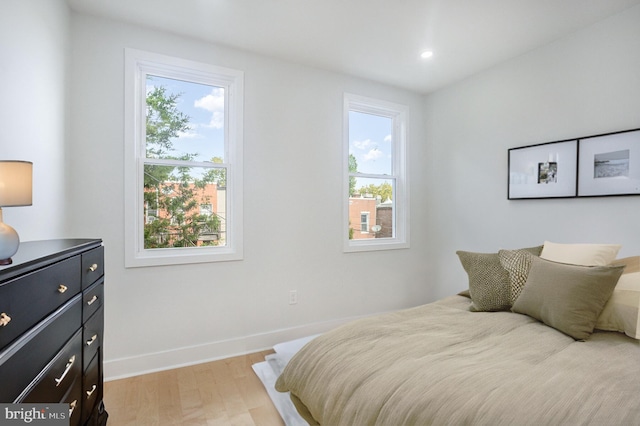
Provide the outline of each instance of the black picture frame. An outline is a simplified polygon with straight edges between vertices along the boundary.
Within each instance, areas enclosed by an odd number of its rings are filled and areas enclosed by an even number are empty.
[[[640,128],[582,138],[579,142],[578,171],[578,197],[612,196],[617,195],[640,195]]]
[[[578,143],[577,139],[566,140],[526,146],[508,149],[508,200],[520,199],[565,198],[575,197],[577,193],[577,161]]]

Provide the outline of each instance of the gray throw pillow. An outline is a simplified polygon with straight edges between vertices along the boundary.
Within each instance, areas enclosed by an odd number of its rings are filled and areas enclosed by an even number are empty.
[[[612,293],[619,278],[624,270],[624,266],[583,266],[564,264],[533,257],[526,282],[519,297],[515,301],[512,311],[530,316],[578,340],[587,339],[592,333],[599,315]]]

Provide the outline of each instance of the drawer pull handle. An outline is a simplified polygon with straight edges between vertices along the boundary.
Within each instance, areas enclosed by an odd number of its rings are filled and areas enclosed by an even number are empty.
[[[98,386],[94,384],[91,389],[92,390],[86,391],[87,397],[87,398],[91,397],[92,393],[93,394],[97,387]]]
[[[95,272],[98,269],[98,265],[94,263],[95,264],[93,264],[87,269],[91,272]]]
[[[70,406],[69,411],[69,417],[71,417],[77,405],[78,400],[74,400],[68,405]]]
[[[63,284],[60,284],[58,288],[58,292],[61,293],[61,294],[66,292],[68,288],[68,287]]]
[[[66,365],[65,370],[61,376],[60,377],[55,379],[56,385],[56,387],[59,386],[66,376],[71,369],[75,361],[75,355],[73,355],[69,360],[67,364]]]
[[[95,341],[96,341],[98,336],[99,335],[95,334],[91,337],[91,339],[86,341],[86,345],[89,346]]]
[[[91,306],[94,302],[98,300],[98,298],[95,294],[87,303],[87,305]]]
[[[7,315],[7,314],[3,312],[4,313],[0,313],[0,326],[3,327],[7,325],[11,321],[11,317]]]

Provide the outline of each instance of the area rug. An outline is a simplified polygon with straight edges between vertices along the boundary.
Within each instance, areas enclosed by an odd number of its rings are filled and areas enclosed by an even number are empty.
[[[297,412],[289,397],[289,393],[282,393],[275,390],[274,386],[277,379],[284,368],[293,355],[309,341],[316,337],[316,335],[278,344],[273,347],[275,353],[266,356],[265,361],[251,365],[254,371],[263,384],[270,398],[287,426],[308,426],[308,424]]]

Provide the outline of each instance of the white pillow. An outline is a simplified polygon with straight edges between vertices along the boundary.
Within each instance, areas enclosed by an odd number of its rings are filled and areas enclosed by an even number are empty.
[[[625,269],[616,286],[610,298],[603,309],[597,321],[595,328],[600,330],[617,331],[625,333],[626,335],[635,339],[640,339],[640,256],[615,260],[612,265],[626,265]]]
[[[545,241],[540,257],[548,260],[563,263],[586,266],[605,266],[610,264],[616,257],[622,245],[614,244],[562,244]]]

